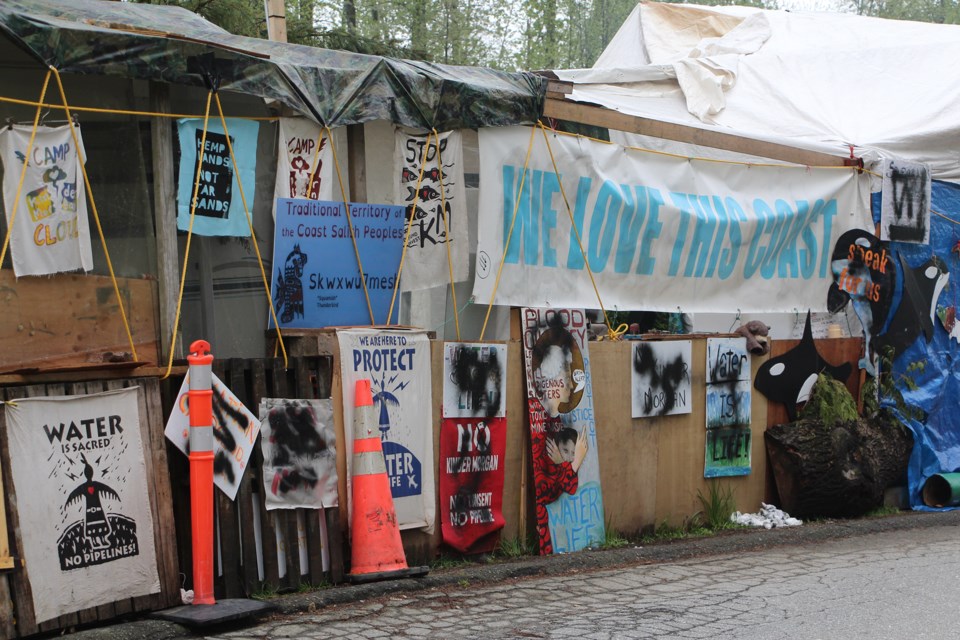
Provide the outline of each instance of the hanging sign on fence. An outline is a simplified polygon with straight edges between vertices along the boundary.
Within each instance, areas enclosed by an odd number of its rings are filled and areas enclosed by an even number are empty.
[[[333,426],[333,410],[331,399],[316,400],[263,398],[260,403],[259,414],[262,436],[263,467],[262,471],[266,509],[326,508],[338,506],[335,433]]]
[[[692,365],[692,341],[632,341],[632,365],[631,369],[632,393],[632,418],[692,413],[691,377]]]
[[[273,299],[277,318],[282,328],[315,328],[331,326],[370,325],[371,321],[364,292],[364,282],[376,322],[386,322],[401,256],[403,232],[403,208],[398,206],[357,203],[350,203],[356,246],[355,250],[343,203],[339,202],[281,199],[277,201],[272,284]],[[358,250],[363,268],[362,279],[357,260]],[[399,299],[397,295],[393,317],[398,315]],[[267,326],[274,326],[271,316]]]
[[[209,119],[196,198],[195,217],[191,232],[206,236],[233,236],[246,237],[250,235],[250,228],[244,208],[243,198],[252,217],[253,213],[259,123],[243,119],[226,119],[236,167],[233,163],[224,130],[218,118]],[[178,205],[177,228],[182,231],[190,229],[191,204],[197,179],[199,149],[203,138],[203,119],[190,118],[178,120],[180,155],[178,179]],[[243,199],[239,192],[242,179]]]
[[[449,284],[450,276],[447,251],[449,247],[454,282],[466,281],[468,274],[468,226],[463,165],[462,136],[459,131],[441,132],[438,137],[428,133],[413,133],[397,128],[395,138],[395,166],[398,171],[395,202],[402,203],[406,209],[406,219],[409,231],[402,285],[404,290],[416,290]]]
[[[20,399],[5,406],[13,483],[19,498],[17,505],[26,568],[32,588],[34,609],[37,622],[111,602],[160,592],[154,537],[140,422],[137,387],[85,396],[48,397]]]
[[[226,495],[234,501],[260,429],[260,422],[223,383],[216,375],[212,374],[212,405],[214,437],[214,484]],[[188,404],[189,372],[184,378],[176,402],[165,427],[165,436],[184,454],[189,454],[189,411]]]
[[[357,379],[370,379],[374,412],[377,417],[386,467],[400,529],[420,528],[433,533],[436,505],[433,436],[433,418],[430,343],[425,331],[411,330],[349,329],[337,331],[340,353],[347,470],[347,493],[352,509],[351,486],[352,471],[354,395]]]
[[[440,435],[440,507],[442,539],[444,543],[463,553],[477,553],[493,551],[498,539],[495,533],[505,525],[502,508],[506,438],[506,345],[473,343],[448,342],[444,344],[444,352],[442,420]]]
[[[27,166],[10,240],[10,249],[15,276],[44,275],[80,269],[91,271],[93,262],[86,201],[86,195],[79,155],[68,125],[53,128],[38,127],[29,159],[25,157],[32,130],[31,126],[11,125],[0,129],[0,155],[3,165],[3,201],[8,226],[13,211],[25,159]],[[84,158],[80,131],[76,129]]]
[[[495,303],[518,306],[596,306],[596,295],[585,267],[588,262],[608,308],[695,312],[728,312],[732,307],[754,312],[791,312],[796,308],[826,311],[825,291],[832,281],[830,255],[836,239],[848,229],[873,227],[869,211],[869,177],[850,170],[729,164],[658,155],[567,135],[548,133],[552,159],[540,130],[535,133],[532,150],[530,128],[501,127],[479,130],[481,189],[474,294],[477,302],[487,304],[493,295],[501,260],[505,255]],[[576,236],[586,253],[586,263]]]
[[[526,309],[521,310],[527,394],[536,499],[537,528],[540,554],[571,552],[602,543],[605,537],[604,520],[587,338],[587,318],[582,309]]]
[[[727,476],[749,475],[751,471],[751,361],[745,338],[707,338],[706,393],[706,436],[704,478]]]
[[[332,196],[332,163],[331,142],[318,124],[306,118],[283,118],[279,119],[278,159],[274,195],[274,201],[281,198],[295,198],[315,200],[330,200]]]

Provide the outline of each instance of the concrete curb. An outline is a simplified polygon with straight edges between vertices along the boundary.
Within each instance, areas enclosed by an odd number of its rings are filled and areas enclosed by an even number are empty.
[[[471,565],[433,572],[426,577],[338,587],[307,593],[288,594],[269,601],[280,614],[310,613],[329,606],[376,598],[395,593],[411,593],[427,590],[488,584],[535,576],[546,576],[609,569],[625,566],[684,561],[696,558],[734,552],[740,553],[821,543],[827,541],[894,531],[960,525],[960,511],[939,512],[906,512],[886,517],[806,523],[799,527],[769,530],[759,529],[725,531],[713,536],[656,543],[641,547],[633,545],[616,549],[587,551],[551,557],[528,557],[513,561]],[[171,640],[181,638],[195,638],[199,635],[178,624],[154,619],[140,619],[74,633],[71,637],[80,640]]]

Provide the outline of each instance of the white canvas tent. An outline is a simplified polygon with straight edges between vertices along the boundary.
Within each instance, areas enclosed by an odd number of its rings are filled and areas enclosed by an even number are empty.
[[[876,19],[837,13],[769,11],[743,7],[710,7],[642,2],[634,9],[592,69],[556,71],[557,78],[573,83],[567,101],[593,103],[632,116],[807,149],[840,157],[859,156],[869,166],[881,158],[894,156],[929,164],[935,179],[960,181],[960,121],[955,117],[956,87],[956,60],[960,59],[960,26]]]

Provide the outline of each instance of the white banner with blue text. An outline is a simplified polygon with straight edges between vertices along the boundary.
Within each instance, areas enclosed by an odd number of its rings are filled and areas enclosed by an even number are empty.
[[[502,258],[504,263],[494,303],[503,305],[551,307],[597,307],[597,298],[584,265],[589,264],[606,308],[696,312],[780,312],[798,309],[826,310],[827,290],[832,281],[829,259],[836,239],[848,229],[872,227],[869,211],[869,175],[859,175],[855,169],[724,163],[654,153],[564,134],[546,133],[537,130],[532,140],[529,126],[480,130],[480,194],[476,277],[473,292],[477,303],[490,303]]]

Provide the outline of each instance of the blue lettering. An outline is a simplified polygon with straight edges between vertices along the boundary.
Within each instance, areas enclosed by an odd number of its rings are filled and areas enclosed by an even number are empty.
[[[556,252],[552,245],[552,230],[556,228],[557,211],[553,207],[553,197],[559,190],[559,181],[556,173],[551,172],[544,174],[543,179],[541,198],[541,205],[542,217],[541,226],[542,236],[543,266],[557,267]]]
[[[730,225],[729,231],[730,243],[730,249],[724,248],[721,252],[721,261],[718,268],[718,274],[721,279],[727,279],[733,272],[738,259],[739,251],[742,244],[742,234],[740,228],[739,221],[746,221],[746,216],[743,210],[737,202],[732,197],[728,197],[725,202]]]
[[[624,203],[620,219],[620,230],[614,266],[615,273],[629,273],[637,247],[637,241],[646,213],[646,187],[636,186],[636,198],[632,195],[629,186],[621,185]]]
[[[662,224],[659,220],[659,207],[664,204],[663,198],[657,189],[650,188],[647,194],[647,199],[649,214],[643,235],[639,260],[636,273],[644,275],[652,275],[656,260],[650,255],[652,242],[661,236]]]
[[[586,204],[590,191],[592,183],[592,179],[584,176],[580,178],[578,185],[577,198],[574,213],[574,221],[575,227],[571,227],[568,252],[567,265],[567,269],[583,269],[584,265],[584,261],[577,238],[577,232],[582,239],[583,231],[583,224],[586,208]]]
[[[689,219],[693,214],[689,195],[671,192],[670,196],[675,206],[679,209],[680,215],[680,222],[679,227],[672,252],[668,271],[668,275],[673,276],[677,275],[681,260],[683,248],[686,241],[687,229],[689,223]]]
[[[607,180],[602,185],[595,204],[592,219],[591,217],[587,250],[591,271],[596,272],[601,272],[605,269],[612,247],[614,236],[616,232],[617,219],[623,202],[619,188],[614,182]]]

